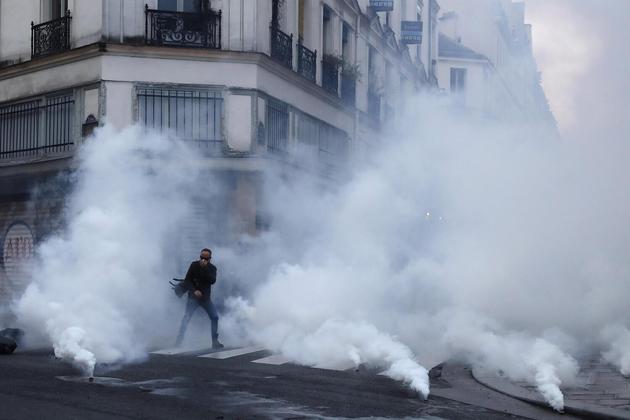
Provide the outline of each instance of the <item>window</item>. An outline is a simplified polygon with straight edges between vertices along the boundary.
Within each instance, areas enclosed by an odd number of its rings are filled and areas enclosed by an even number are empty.
[[[53,20],[60,18],[65,15],[65,13],[68,8],[67,0],[47,0],[42,3],[42,22]]]
[[[298,161],[301,165],[310,166],[317,165],[319,169],[326,173],[333,172],[347,162],[349,151],[349,142],[348,135],[343,131],[324,122],[304,114],[299,113],[297,120],[297,147],[296,153]]]
[[[466,80],[466,76],[467,70],[463,68],[451,68],[450,77],[450,88],[454,103],[456,106],[461,107],[465,106],[465,98]]]
[[[371,78],[375,76],[375,63],[376,53],[375,49],[371,46],[369,46],[368,57],[368,74]]]
[[[347,160],[349,151],[349,140],[347,134],[343,131],[325,123],[320,124],[319,147],[319,162],[323,171],[329,173],[340,167]]]
[[[186,141],[192,142],[210,154],[221,152],[222,134],[222,121],[223,99],[220,92],[202,89],[182,89],[140,88],[137,93],[138,107],[138,121],[146,127],[164,133],[169,132]]]
[[[450,89],[452,93],[464,93],[466,86],[466,69],[460,68],[451,68],[450,73]]]
[[[287,104],[270,98],[267,102],[266,113],[266,121],[267,133],[266,137],[268,150],[275,153],[288,153],[289,131],[289,113]]]
[[[158,0],[158,9],[165,11],[195,12],[199,12],[202,10],[203,0]]]
[[[25,102],[6,105],[0,107],[0,159],[25,158],[70,151],[74,143],[75,136],[74,117],[74,96],[70,94],[42,97]]]
[[[279,28],[282,26],[283,14],[284,16],[285,1],[277,0],[272,0],[272,18],[271,22],[272,26]]]
[[[353,62],[352,55],[351,45],[352,39],[352,29],[348,24],[344,22],[342,29],[342,57],[348,62]]]
[[[421,44],[417,44],[416,47],[416,52],[417,60],[420,61],[421,61]],[[417,12],[416,17],[418,22],[421,22],[421,14]]]
[[[324,54],[329,53],[333,49],[331,33],[332,35],[332,13],[330,9],[326,6],[324,6],[323,11],[323,48]]]
[[[305,14],[306,1],[307,0],[299,0],[298,3],[298,37],[300,41],[302,41],[304,37]]]

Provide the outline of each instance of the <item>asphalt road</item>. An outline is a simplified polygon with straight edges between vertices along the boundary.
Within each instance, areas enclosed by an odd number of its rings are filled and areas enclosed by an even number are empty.
[[[146,362],[117,368],[100,366],[95,373],[94,382],[90,382],[69,365],[54,358],[49,351],[19,352],[9,356],[0,356],[0,419],[62,418],[67,419],[176,419],[242,419],[265,418],[289,419],[310,418],[411,418],[478,419],[561,418],[565,420],[572,417],[555,415],[549,410],[534,407],[486,389],[477,383],[463,366],[447,364],[440,376],[432,379],[432,396],[425,402],[402,384],[367,369],[340,371],[311,368],[289,364],[278,365],[258,364],[251,361],[270,354],[263,351],[221,360],[189,356],[151,355]]]

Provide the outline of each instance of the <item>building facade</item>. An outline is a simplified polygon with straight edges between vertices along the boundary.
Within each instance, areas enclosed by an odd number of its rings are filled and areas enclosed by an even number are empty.
[[[0,5],[0,241],[2,248],[0,296],[7,296],[21,288],[19,267],[31,258],[35,244],[57,228],[68,188],[58,175],[73,169],[75,152],[97,126],[108,124],[120,128],[139,123],[153,130],[170,132],[198,147],[200,163],[225,184],[223,198],[213,213],[222,213],[225,238],[231,233],[255,233],[263,224],[257,209],[260,198],[260,176],[270,164],[286,163],[319,176],[334,177],[352,157],[361,156],[379,137],[380,128],[400,104],[400,92],[429,90],[437,84],[437,3],[433,0],[372,1],[365,0],[1,0]]]
[[[544,93],[533,55],[531,26],[525,23],[525,3],[511,0],[480,0],[473,2],[457,0],[440,0],[438,78],[440,87],[449,93],[457,106],[476,115],[504,120],[521,120],[555,129],[555,122]]]

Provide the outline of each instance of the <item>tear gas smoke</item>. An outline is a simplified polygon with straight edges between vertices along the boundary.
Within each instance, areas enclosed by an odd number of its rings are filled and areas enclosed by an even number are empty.
[[[426,367],[450,358],[460,358],[480,369],[491,370],[534,385],[554,409],[563,410],[562,387],[577,385],[578,359],[603,351],[612,361],[627,352],[624,340],[601,340],[596,332],[627,319],[625,302],[619,296],[630,268],[624,257],[628,228],[614,221],[630,209],[630,202],[623,190],[629,175],[621,154],[593,162],[593,151],[583,144],[569,144],[525,126],[490,124],[435,107],[435,100],[419,101],[389,145],[377,151],[369,166],[358,170],[348,183],[328,190],[302,181],[281,185],[275,177],[269,181],[267,212],[273,216],[273,230],[260,238],[255,253],[238,257],[251,262],[257,274],[235,261],[225,261],[237,278],[258,278],[265,271],[267,282],[257,282],[248,296],[251,306],[241,318],[249,323],[246,334],[302,363],[315,365],[332,360],[341,365],[358,360],[387,367],[391,377],[402,378],[392,372],[415,358],[414,368],[407,368],[406,382],[426,385]],[[370,343],[383,342],[379,357],[365,357]],[[260,258],[268,262],[268,271],[261,270]],[[415,357],[398,348],[407,347]]]
[[[171,293],[164,287],[164,272],[174,272],[169,245],[178,221],[188,216],[191,193],[189,182],[195,178],[195,170],[189,165],[184,168],[175,162],[191,161],[189,151],[180,142],[153,135],[142,135],[139,129],[129,129],[120,133],[105,129],[83,146],[79,154],[80,168],[76,174],[74,191],[68,201],[64,217],[67,229],[41,243],[37,249],[36,260],[29,269],[33,281],[15,306],[15,310],[31,341],[44,340],[53,344],[57,356],[70,361],[91,377],[96,362],[107,363],[136,361],[145,357],[147,348],[161,334],[150,328],[160,325],[171,325],[167,301]]]
[[[622,153],[593,161],[590,149],[531,134],[527,126],[502,126],[454,114],[427,98],[418,100],[389,143],[373,151],[370,164],[357,167],[348,181],[323,183],[308,175],[287,177],[266,173],[265,212],[271,216],[271,230],[256,237],[244,237],[238,246],[216,246],[208,239],[220,272],[213,298],[225,300],[220,326],[222,336],[230,345],[254,341],[305,365],[368,365],[382,368],[390,377],[406,382],[423,397],[430,393],[426,368],[455,357],[475,366],[533,384],[555,410],[564,408],[561,387],[575,385],[579,358],[600,351],[627,373],[627,297],[630,268],[626,255],[630,227],[620,222],[630,209],[626,188],[630,177]],[[182,309],[171,296],[166,282],[178,268],[168,245],[182,221],[188,217],[197,173],[182,170],[182,163],[191,161],[191,152],[180,143],[131,129],[120,133],[104,130],[81,151],[81,165],[67,209],[67,230],[39,245],[32,283],[15,308],[26,331],[39,330],[59,354],[91,374],[95,362],[127,362],[141,359],[150,345],[171,343]],[[217,200],[210,188],[204,199]]]

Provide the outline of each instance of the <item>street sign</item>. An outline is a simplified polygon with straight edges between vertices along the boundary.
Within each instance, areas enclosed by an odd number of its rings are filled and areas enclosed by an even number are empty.
[[[376,12],[386,11],[393,11],[394,5],[394,1],[392,0],[370,0],[369,6]]]
[[[407,44],[422,44],[422,37],[423,23],[420,21],[401,21],[401,42]]]

